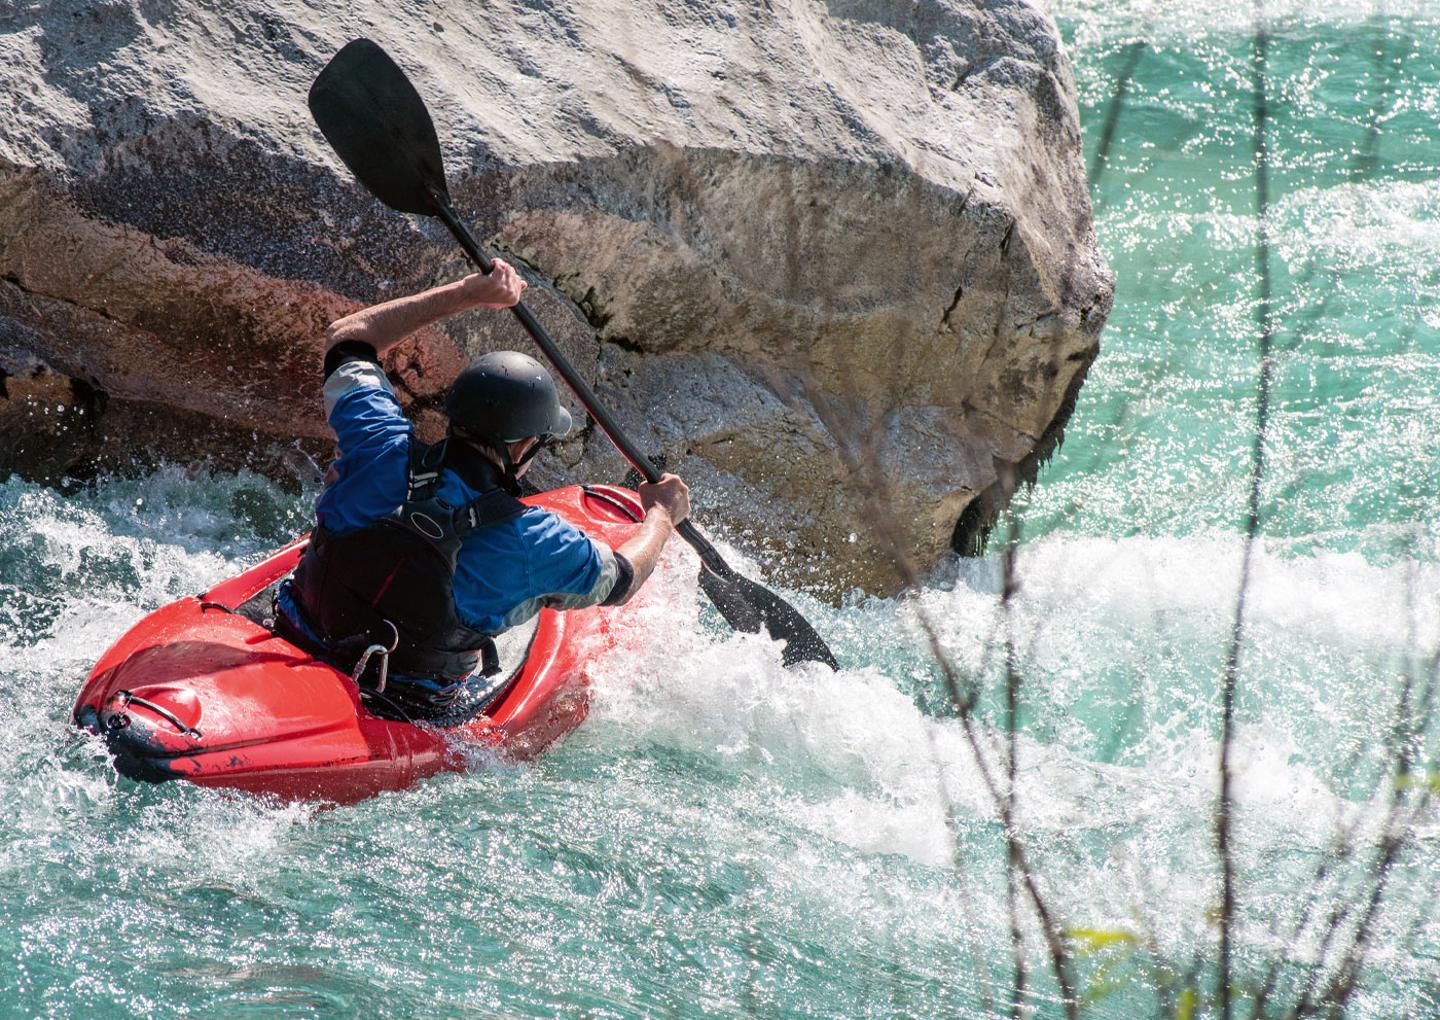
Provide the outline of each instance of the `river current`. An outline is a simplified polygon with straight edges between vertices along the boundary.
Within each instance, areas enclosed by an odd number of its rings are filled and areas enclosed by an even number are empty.
[[[0,483],[0,984],[0,1016],[625,1017],[1007,1017],[1015,981],[1004,829],[922,631],[927,624],[978,693],[973,729],[993,772],[1003,773],[1006,662],[1019,682],[1016,833],[1066,949],[1084,1017],[1214,1016],[1221,900],[1215,824],[1223,687],[1244,557],[1266,323],[1271,355],[1262,473],[1235,688],[1233,990],[1244,1016],[1267,986],[1267,1016],[1328,997],[1361,1018],[1440,1015],[1440,812],[1428,697],[1440,632],[1437,436],[1440,432],[1440,13],[1426,3],[1292,2],[1256,14],[1246,5],[1062,0],[1054,12],[1076,66],[1099,238],[1119,279],[1116,306],[1062,448],[1014,511],[1016,596],[1003,608],[1005,525],[986,558],[948,564],[903,600],[855,598],[836,610],[795,595],[847,668],[784,670],[770,641],[727,632],[699,603],[689,554],[675,551],[643,602],[641,627],[599,667],[591,719],[541,761],[520,767],[477,758],[473,769],[339,811],[117,778],[96,743],[66,725],[72,699],[95,657],[145,612],[229,575],[305,527],[314,490],[295,495],[257,477],[174,467],[98,481],[67,495],[12,478]],[[1064,1016],[1042,933],[1022,893],[1018,910],[1028,1010]],[[1268,178],[1256,183],[1256,130],[1264,131]],[[1273,297],[1260,305],[1262,237]]]

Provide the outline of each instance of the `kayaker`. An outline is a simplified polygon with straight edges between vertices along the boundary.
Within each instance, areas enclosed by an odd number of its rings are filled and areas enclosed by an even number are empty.
[[[326,332],[324,402],[340,451],[317,503],[317,523],[298,569],[276,594],[276,623],[282,633],[349,672],[371,645],[391,647],[382,691],[377,662],[367,664],[360,683],[374,712],[416,720],[445,717],[461,690],[476,691],[474,676],[497,671],[492,637],[531,618],[543,607],[564,609],[623,604],[652,573],[667,537],[689,513],[688,488],[676,475],[638,487],[645,517],[636,535],[615,551],[554,515],[519,503],[519,482],[537,453],[572,427],[549,372],[535,360],[518,352],[492,352],[471,363],[453,382],[447,398],[448,437],[432,447],[418,440],[379,361],[392,346],[424,327],[469,309],[512,307],[527,286],[511,265],[496,259],[493,271],[360,310],[333,323]]]

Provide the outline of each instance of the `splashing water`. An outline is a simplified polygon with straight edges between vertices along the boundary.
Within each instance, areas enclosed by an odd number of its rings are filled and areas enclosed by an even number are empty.
[[[11,479],[0,486],[0,767],[9,780],[0,799],[0,1014],[74,1016],[1008,1016],[1011,976],[1005,838],[985,777],[1003,775],[1005,631],[998,557],[950,566],[906,600],[855,599],[837,610],[795,597],[849,668],[784,670],[769,640],[728,633],[699,603],[688,553],[676,549],[643,598],[635,630],[598,666],[591,719],[542,761],[521,768],[488,762],[346,810],[328,811],[177,785],[148,787],[117,779],[95,741],[69,730],[66,713],[91,662],[142,613],[229,575],[307,526],[308,501],[255,477],[163,469],[138,479],[109,478],[69,496]],[[1257,379],[1249,14],[1224,4],[1164,7],[1089,0],[1059,5],[1057,15],[1076,60],[1100,236],[1120,279],[1116,308],[1063,449],[1019,512],[1018,593],[1009,613],[1022,689],[1017,826],[1046,896],[1070,938],[1084,1016],[1125,1017],[1211,1011],[1219,878],[1213,839],[1220,687],[1240,570]],[[1425,4],[1377,15],[1365,4],[1294,3],[1270,12],[1271,232],[1277,330],[1271,432],[1237,703],[1238,991],[1252,995],[1278,961],[1277,1007],[1298,1000],[1314,961],[1335,958],[1325,912],[1362,891],[1391,792],[1386,777],[1403,677],[1421,677],[1440,640],[1440,537],[1435,518],[1440,207],[1433,123],[1440,104],[1440,24]],[[1376,1018],[1424,1014],[1437,980],[1437,814],[1421,806],[1391,869],[1351,1013]],[[981,768],[920,631],[926,620],[975,691]],[[1022,917],[1036,1011],[1063,1016],[1032,917]],[[1433,766],[1434,736],[1410,734],[1420,787]],[[1321,889],[1315,922],[1295,932],[1310,888]]]

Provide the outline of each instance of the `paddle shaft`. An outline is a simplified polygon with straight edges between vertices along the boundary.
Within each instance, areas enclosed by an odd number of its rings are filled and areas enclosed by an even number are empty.
[[[592,418],[626,460],[650,483],[659,482],[661,474],[650,461],[633,443],[615,419],[603,405],[583,377],[579,375],[528,308],[521,301],[510,309]],[[443,194],[432,192],[431,197],[437,213],[470,259],[487,275],[491,272],[493,263]],[[677,524],[677,532],[699,555],[708,570],[724,578],[734,578],[734,571],[688,518]]]

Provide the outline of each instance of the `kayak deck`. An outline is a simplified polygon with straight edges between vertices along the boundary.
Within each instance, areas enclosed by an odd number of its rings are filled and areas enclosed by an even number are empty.
[[[597,607],[561,613],[542,609],[514,676],[478,715],[453,729],[381,718],[369,712],[353,680],[235,610],[293,571],[307,542],[303,537],[201,595],[178,600],[146,616],[100,658],[81,691],[72,713],[76,724],[103,735],[121,773],[151,781],[177,779],[296,798],[350,803],[466,764],[465,745],[489,747],[512,759],[532,758],[579,725],[587,713],[588,663],[613,643],[611,628],[624,610]],[[525,499],[528,504],[549,509],[614,548],[633,534],[642,511],[636,495],[628,490],[604,486],[572,486]]]

